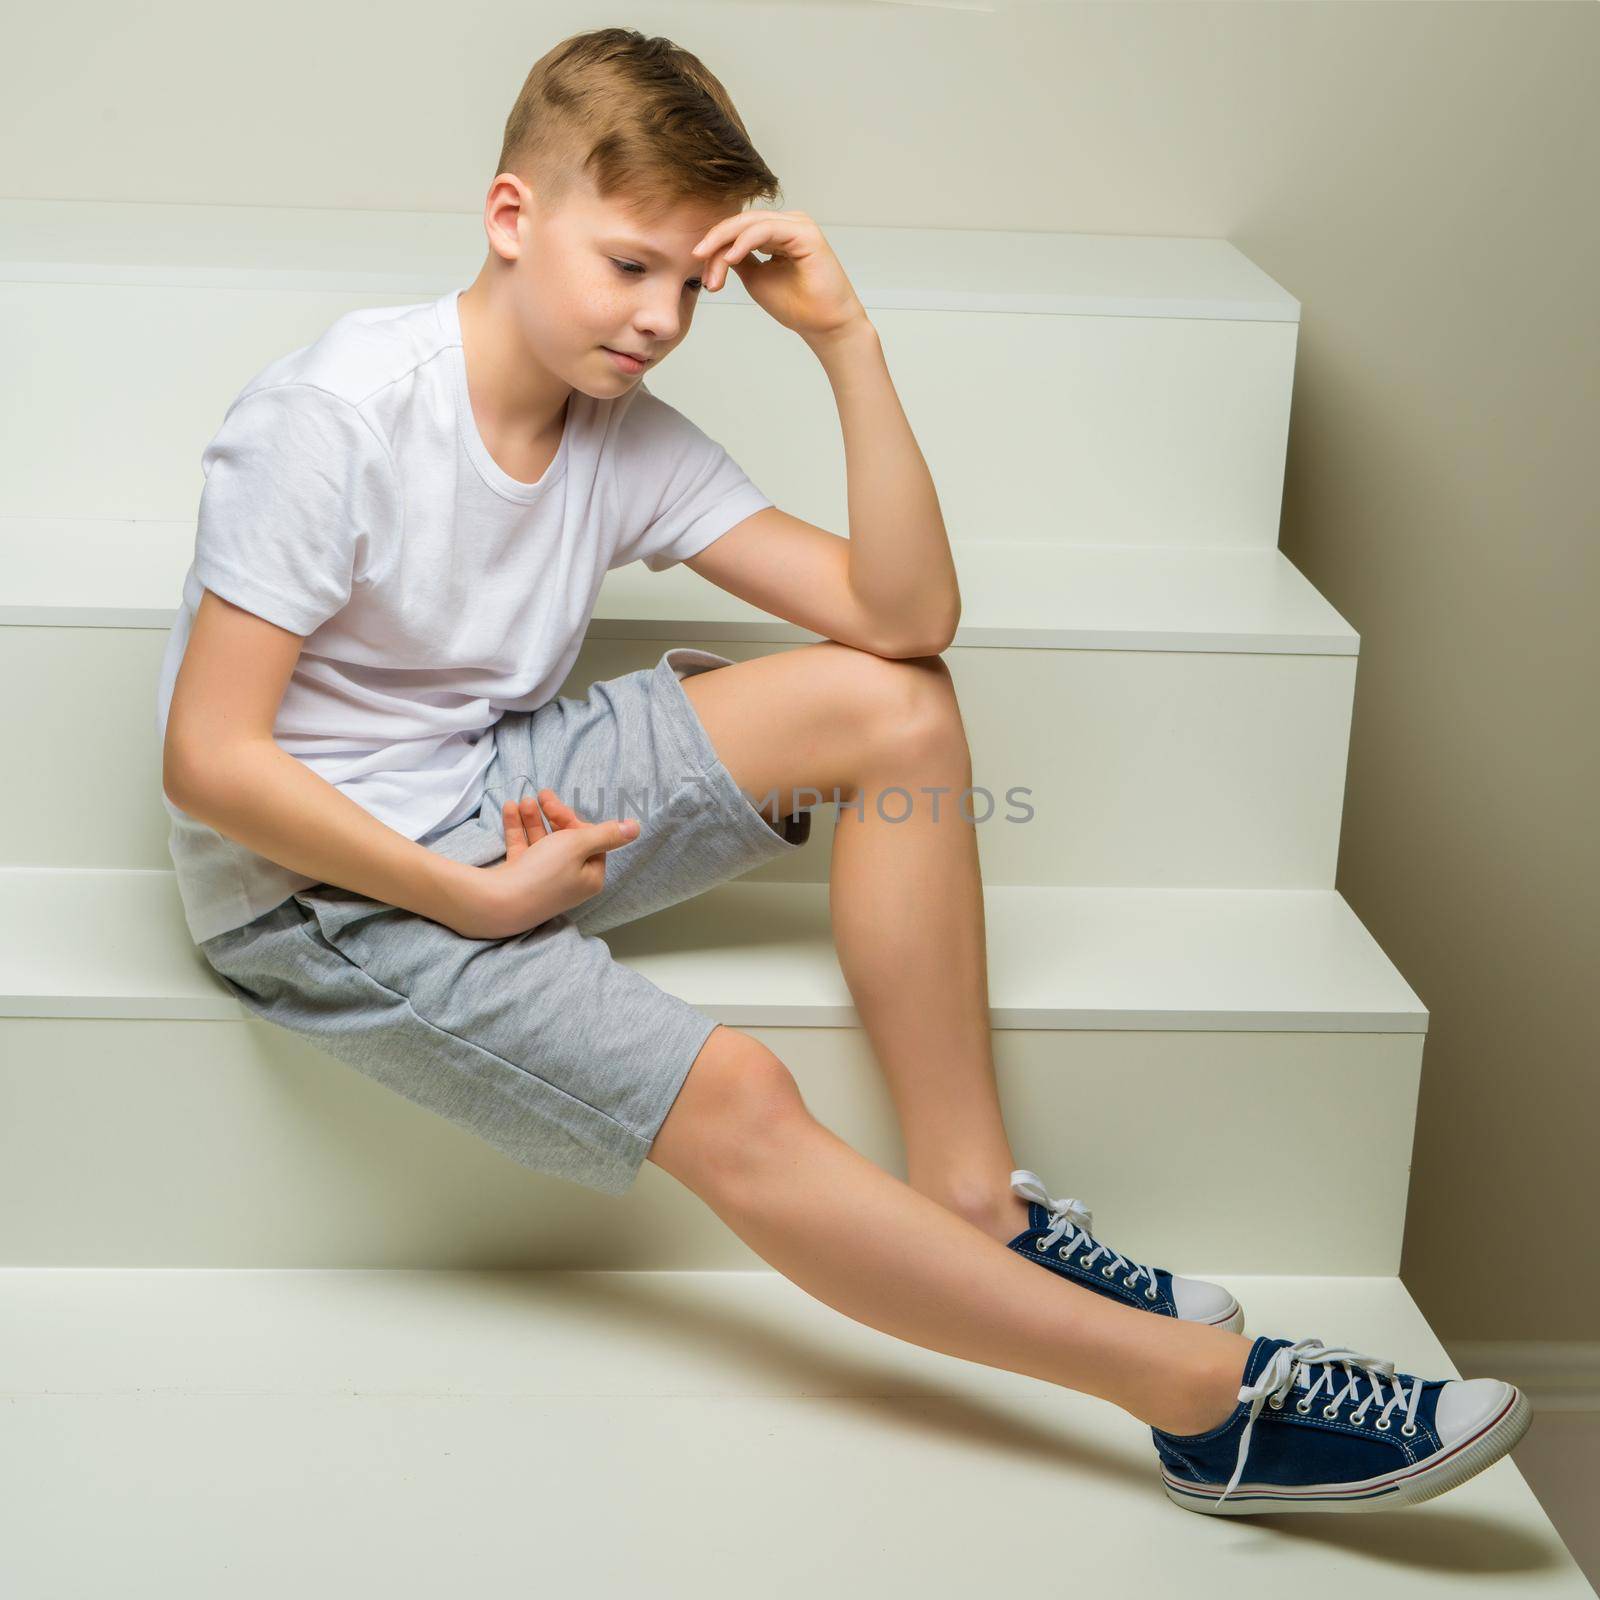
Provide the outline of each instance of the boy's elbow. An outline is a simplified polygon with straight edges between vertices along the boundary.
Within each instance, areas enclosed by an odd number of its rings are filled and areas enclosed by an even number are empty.
[[[958,628],[961,606],[958,599],[946,612],[919,631],[912,632],[895,654],[902,657],[935,656],[941,654],[951,646]]]
[[[891,659],[905,659],[941,655],[953,642],[955,628],[949,627],[918,634],[908,634],[886,642],[881,642],[875,653]]]
[[[169,738],[163,747],[162,776],[162,788],[166,799],[181,810],[189,811],[194,788],[195,766],[192,758]]]
[[[218,769],[219,755],[215,748],[205,749],[193,742],[168,735],[163,747],[162,770],[162,788],[167,799],[174,805],[192,815],[199,815],[196,807],[203,804],[208,775]]]

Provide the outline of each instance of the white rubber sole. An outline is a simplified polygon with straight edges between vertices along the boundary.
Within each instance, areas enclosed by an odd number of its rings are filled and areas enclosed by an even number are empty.
[[[1501,1409],[1476,1432],[1426,1460],[1362,1482],[1285,1486],[1242,1481],[1225,1501],[1217,1502],[1225,1484],[1203,1484],[1185,1480],[1162,1468],[1166,1497],[1185,1509],[1207,1515],[1246,1515],[1287,1511],[1364,1512],[1395,1509],[1426,1501],[1467,1481],[1513,1449],[1527,1431],[1532,1419],[1531,1405],[1521,1390],[1509,1385],[1510,1397]]]

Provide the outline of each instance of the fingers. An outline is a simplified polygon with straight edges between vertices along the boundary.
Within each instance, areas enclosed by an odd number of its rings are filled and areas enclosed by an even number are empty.
[[[502,812],[503,826],[508,849],[512,847],[526,847],[529,841],[523,823],[522,817],[517,803],[509,800],[503,803]]]
[[[757,247],[772,253],[777,246],[797,247],[803,244],[803,225],[796,214],[757,208],[736,213],[714,225],[692,252],[708,263],[701,279],[708,290],[718,289],[725,282],[730,264]]]
[[[588,825],[587,847],[593,851],[610,850],[630,842],[639,834],[639,822],[632,817],[619,820],[610,820]]]
[[[530,846],[532,840],[545,837],[552,830],[541,813],[541,806],[535,797],[525,796],[517,801],[504,801],[502,808],[503,823],[507,844],[508,857],[517,855]]]
[[[551,789],[538,790],[537,797],[524,797],[516,824],[520,828],[526,824],[531,835],[536,838],[543,834],[538,822],[540,813],[554,825],[552,831],[586,830],[588,834],[585,844],[589,850],[615,848],[637,837],[640,825],[636,819],[630,818],[590,823],[564,802]],[[507,802],[505,809],[509,818],[515,807],[513,802]]]
[[[730,245],[718,252],[702,277],[708,291],[717,292],[726,282],[729,270],[758,246],[773,254],[774,240],[771,227],[765,223],[746,228]]]
[[[561,800],[551,789],[541,789],[538,794],[539,802],[546,816],[560,827],[586,827],[595,825]]]
[[[549,820],[549,813],[541,804],[537,797],[523,797],[522,804],[524,815],[528,821],[530,837],[542,837],[554,830]]]
[[[749,211],[741,211],[723,219],[714,225],[690,253],[706,258],[708,262],[715,252],[726,247],[735,235],[747,226],[753,213]]]
[[[537,800],[546,818],[558,827],[572,826],[580,823],[584,820],[558,797],[553,790],[543,788],[538,791]]]

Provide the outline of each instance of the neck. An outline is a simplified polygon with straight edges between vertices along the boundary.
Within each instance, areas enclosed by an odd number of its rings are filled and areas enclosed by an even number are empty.
[[[541,365],[523,341],[520,326],[507,299],[485,268],[457,300],[469,394],[480,427],[499,433],[537,440],[562,428],[572,387]]]

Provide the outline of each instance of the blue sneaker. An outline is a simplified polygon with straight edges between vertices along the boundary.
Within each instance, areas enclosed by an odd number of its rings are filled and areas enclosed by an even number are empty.
[[[1093,1213],[1076,1199],[1054,1199],[1047,1194],[1037,1174],[1020,1168],[1011,1173],[1011,1190],[1029,1201],[1029,1227],[1007,1243],[1009,1248],[1038,1262],[1072,1282],[1137,1309],[1243,1332],[1243,1310],[1228,1290],[1210,1281],[1175,1276],[1166,1270],[1134,1263],[1091,1235]]]
[[[1293,1511],[1361,1512],[1408,1506],[1432,1498],[1466,1481],[1514,1448],[1531,1423],[1531,1408],[1525,1395],[1512,1385],[1492,1379],[1427,1380],[1396,1372],[1393,1363],[1309,1338],[1296,1342],[1264,1336],[1255,1339],[1246,1361],[1236,1409],[1226,1422],[1208,1433],[1180,1437],[1151,1428],[1168,1497],[1183,1508],[1211,1515]]]

